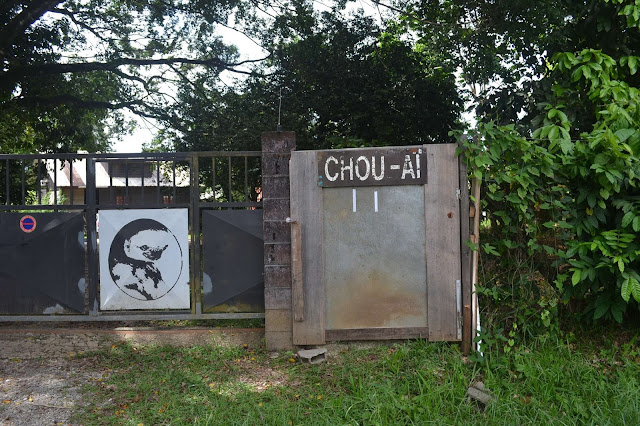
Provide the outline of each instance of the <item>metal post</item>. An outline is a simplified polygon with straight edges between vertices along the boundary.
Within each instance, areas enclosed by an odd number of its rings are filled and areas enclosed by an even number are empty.
[[[57,185],[57,159],[54,158],[53,166],[54,182],[54,189],[53,187],[54,193],[54,205],[56,205],[58,204],[57,193],[58,190]]]
[[[128,164],[129,166],[128,160],[125,160],[125,205],[129,205],[129,169]]]
[[[22,203],[23,207],[26,204],[25,199],[25,159],[21,160],[21,189]]]
[[[94,317],[98,315],[98,309],[99,305],[98,296],[98,285],[99,279],[98,272],[97,230],[96,217],[97,213],[96,196],[95,165],[95,159],[91,157],[87,157],[86,168],[87,166],[86,174],[87,178],[86,185],[86,201],[87,205],[86,212],[87,234],[88,277],[89,307],[89,315]]]
[[[228,158],[228,175],[229,195],[228,202],[232,202],[233,201],[232,188],[232,158],[230,155]]]
[[[40,159],[36,159],[37,169],[37,204],[40,205],[42,204],[42,200],[41,173],[41,168]]]
[[[157,187],[157,204],[160,204],[160,199],[161,201],[160,194],[160,160],[157,160],[156,162],[157,170],[156,168]]]
[[[71,159],[69,160],[70,166],[70,179],[69,177],[70,185],[70,205],[73,205],[74,203],[74,198],[73,179],[73,159]]]
[[[214,203],[216,200],[216,158],[214,155],[212,158],[212,180],[213,198]]]
[[[245,202],[249,201],[249,197],[248,178],[248,157],[244,155],[244,161],[245,173],[244,178],[245,198]]]
[[[9,159],[6,159],[5,168],[5,176],[6,192],[5,197],[6,195],[6,205],[10,205],[10,194],[9,196],[10,191],[10,187],[9,164]]]
[[[197,155],[191,156],[191,171],[190,175],[191,185],[191,206],[190,210],[191,228],[191,265],[193,266],[191,275],[192,279],[192,284],[191,288],[192,292],[191,298],[192,302],[192,312],[196,314],[202,313],[201,300],[201,261],[200,215],[199,196],[199,164]]]
[[[176,160],[174,160],[173,163],[172,167],[172,171],[173,175],[172,174],[173,184],[173,200],[172,204],[175,204],[177,200],[176,201],[177,196],[176,187]],[[198,185],[197,178],[196,179],[195,183],[196,187]]]

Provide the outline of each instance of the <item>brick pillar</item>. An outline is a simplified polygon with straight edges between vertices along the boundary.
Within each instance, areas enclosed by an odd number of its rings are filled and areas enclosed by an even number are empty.
[[[265,318],[265,336],[267,349],[292,349],[292,310],[291,293],[292,289],[291,270],[291,237],[290,224],[285,221],[290,215],[289,163],[292,151],[296,146],[295,132],[264,132],[262,136],[262,170],[264,253]]]

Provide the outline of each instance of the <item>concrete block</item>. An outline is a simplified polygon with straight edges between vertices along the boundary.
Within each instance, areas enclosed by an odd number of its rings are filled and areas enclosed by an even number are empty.
[[[273,332],[274,331],[281,331],[292,332],[292,313],[290,309],[266,309],[265,312],[265,331]]]
[[[265,288],[280,287],[285,287],[290,289],[292,281],[291,276],[291,267],[288,265],[265,265],[264,272],[264,282]]]
[[[302,362],[313,364],[318,364],[322,363],[326,361],[326,356],[327,348],[316,348],[314,349],[306,349],[298,351],[298,356]]]
[[[292,131],[283,131],[279,132],[265,132],[261,134],[262,146],[262,152],[289,152],[296,148],[296,134]]]
[[[290,153],[263,153],[262,160],[262,176],[288,176],[290,168],[289,169],[290,161]]]
[[[288,217],[290,217],[290,199],[274,199],[264,198],[263,201],[263,214],[264,220],[277,220],[284,221]]]
[[[271,222],[264,222],[263,226],[264,242],[267,243],[287,243],[291,242],[291,224],[284,221],[273,221]]]
[[[286,310],[291,309],[292,303],[292,293],[291,288],[283,287],[265,287],[265,310],[274,310],[279,309]]]
[[[288,243],[280,243],[276,244],[264,244],[264,265],[290,265],[291,261],[291,245]]]
[[[266,346],[268,350],[288,350],[293,349],[292,332],[265,332],[265,336]]]
[[[290,191],[289,176],[263,176],[262,183],[263,199],[278,198],[290,198]]]

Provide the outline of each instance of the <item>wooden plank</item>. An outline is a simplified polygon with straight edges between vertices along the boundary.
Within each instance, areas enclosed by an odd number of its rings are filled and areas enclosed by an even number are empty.
[[[429,331],[428,327],[409,327],[405,328],[381,328],[351,329],[326,330],[326,341],[342,341],[365,340],[401,340],[423,338],[427,338]]]
[[[462,297],[462,304],[464,305],[463,318],[462,352],[467,356],[470,352],[473,336],[471,328],[472,323],[471,318],[471,302],[472,298],[471,275],[471,249],[467,243],[470,241],[470,220],[469,216],[465,216],[465,212],[470,214],[469,197],[469,186],[466,163],[464,160],[464,155],[461,153],[458,159],[459,165],[460,208],[460,239],[461,261]]]
[[[302,271],[304,284],[302,297],[304,301],[303,313],[304,321],[293,321],[293,344],[298,345],[316,345],[325,343],[325,309],[324,262],[322,246],[323,236],[323,201],[322,188],[317,185],[317,160],[315,151],[294,151],[292,155],[290,170],[291,188],[291,220],[300,224],[300,232],[304,237],[301,241]]]
[[[481,181],[477,178],[472,181],[472,195],[475,200],[473,207],[475,212],[472,225],[472,240],[474,244],[478,244],[478,249],[472,252],[471,275],[471,282],[472,300],[471,305],[472,327],[473,332],[472,335],[472,340],[475,336],[478,326],[478,318],[479,313],[478,298],[476,291],[476,287],[478,282],[479,246],[480,220],[481,211],[480,210]]]
[[[460,236],[460,224],[459,179],[458,161],[455,155],[456,144],[433,144],[423,146],[427,156],[428,183],[425,188],[426,260],[427,265],[428,323],[430,341],[459,341],[458,334],[459,320],[457,313],[458,301],[456,295],[456,281],[461,279]]]
[[[304,283],[302,259],[301,234],[300,223],[293,221],[291,223],[291,266],[292,288],[292,301],[293,305],[294,321],[299,322],[304,321]]]

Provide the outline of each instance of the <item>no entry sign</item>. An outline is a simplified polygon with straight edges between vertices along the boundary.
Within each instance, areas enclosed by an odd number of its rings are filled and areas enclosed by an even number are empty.
[[[30,233],[33,232],[36,228],[37,223],[34,217],[30,215],[24,215],[20,220],[20,229],[26,233]]]

